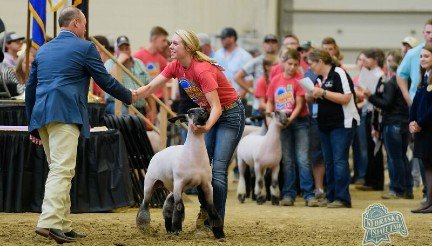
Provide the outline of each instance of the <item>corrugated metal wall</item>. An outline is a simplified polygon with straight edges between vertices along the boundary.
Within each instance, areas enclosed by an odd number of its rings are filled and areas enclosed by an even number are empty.
[[[124,34],[130,37],[134,51],[148,43],[150,28],[155,25],[160,25],[166,28],[171,33],[179,28],[191,29],[197,32],[206,32],[214,36],[218,34],[226,26],[235,27],[242,38],[240,42],[248,48],[259,47],[262,37],[268,33],[274,33],[285,34],[291,31],[295,33],[303,40],[311,40],[314,45],[319,45],[323,37],[332,36],[338,41],[345,55],[344,63],[353,63],[356,55],[359,50],[370,47],[378,47],[387,49],[399,47],[402,38],[409,35],[422,39],[421,33],[425,20],[432,17],[432,1],[426,0],[384,0],[380,1],[370,0],[216,0],[90,0],[90,34],[95,35],[99,34],[108,35],[114,38],[119,35]],[[26,0],[0,0],[0,16],[5,22],[9,30],[13,30],[24,35],[26,24]],[[53,14],[47,14],[47,34],[53,34]],[[220,45],[220,41],[215,38],[213,44],[217,49]]]

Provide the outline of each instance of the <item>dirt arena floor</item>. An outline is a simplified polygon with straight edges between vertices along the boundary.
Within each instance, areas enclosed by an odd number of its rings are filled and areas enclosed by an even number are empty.
[[[197,234],[194,230],[195,221],[199,205],[196,196],[189,196],[190,201],[186,203],[186,216],[182,233],[178,236],[165,234],[161,209],[152,209],[152,232],[147,235],[141,234],[135,226],[135,219],[137,208],[129,208],[119,209],[110,213],[78,214],[73,214],[72,219],[77,230],[88,233],[88,237],[70,245],[207,245],[351,245],[361,245],[364,234],[362,227],[362,214],[369,205],[378,202],[386,206],[391,211],[400,211],[404,215],[409,234],[407,238],[399,235],[390,235],[391,245],[432,245],[432,214],[425,214],[415,215],[410,213],[410,209],[417,207],[422,193],[418,187],[415,191],[415,200],[384,200],[380,199],[381,192],[360,192],[351,187],[351,193],[353,200],[353,208],[349,209],[310,208],[304,206],[303,199],[298,197],[294,207],[272,206],[269,202],[259,206],[249,199],[243,204],[239,204],[236,198],[236,184],[230,181],[225,228],[226,238],[222,240],[217,240],[210,234]],[[0,213],[0,245],[53,245],[55,242],[34,234],[34,228],[39,214],[30,213],[16,214]]]

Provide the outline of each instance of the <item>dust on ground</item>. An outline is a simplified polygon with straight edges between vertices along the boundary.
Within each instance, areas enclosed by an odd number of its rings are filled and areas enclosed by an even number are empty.
[[[353,208],[347,209],[313,208],[305,207],[303,199],[298,196],[294,207],[273,206],[270,201],[260,206],[248,198],[244,204],[239,204],[236,197],[236,184],[230,181],[225,224],[226,239],[216,240],[211,234],[205,235],[198,235],[194,230],[196,216],[199,210],[199,203],[196,196],[188,196],[191,200],[185,203],[186,214],[182,233],[178,236],[167,234],[164,228],[162,213],[161,209],[151,209],[151,232],[146,235],[141,234],[135,226],[135,218],[138,208],[122,208],[110,213],[95,213],[75,214],[71,215],[76,230],[87,233],[88,237],[67,245],[160,245],[299,245],[361,245],[364,234],[362,227],[362,215],[367,207],[374,203],[380,203],[386,206],[390,212],[398,211],[403,214],[409,233],[408,237],[403,237],[399,235],[390,235],[391,245],[432,245],[432,214],[411,214],[410,209],[418,207],[421,196],[420,188],[415,189],[415,199],[382,200],[380,196],[382,192],[366,191],[358,191],[351,187],[351,194],[353,202]],[[55,242],[34,234],[34,230],[38,215],[34,213],[0,213],[0,245],[53,245]]]

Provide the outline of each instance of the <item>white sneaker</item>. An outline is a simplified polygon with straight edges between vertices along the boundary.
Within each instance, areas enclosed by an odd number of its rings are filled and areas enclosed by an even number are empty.
[[[326,197],[326,193],[321,189],[315,189],[314,192],[315,198],[318,200],[322,199]]]

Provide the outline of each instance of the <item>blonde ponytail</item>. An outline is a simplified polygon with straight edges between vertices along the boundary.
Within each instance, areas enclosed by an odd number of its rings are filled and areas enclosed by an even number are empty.
[[[180,38],[181,38],[184,45],[184,46],[188,48],[192,57],[201,62],[208,62],[213,65],[217,65],[216,62],[206,55],[200,51],[199,40],[196,34],[192,31],[184,30],[180,29],[175,32]]]

